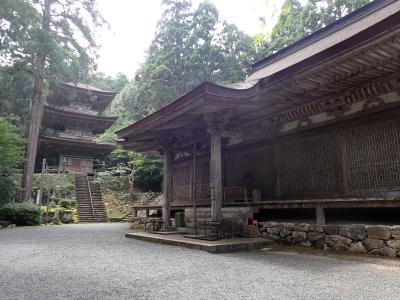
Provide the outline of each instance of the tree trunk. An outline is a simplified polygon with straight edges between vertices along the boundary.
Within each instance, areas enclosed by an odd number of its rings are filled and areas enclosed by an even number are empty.
[[[25,165],[24,166],[24,171],[22,181],[23,195],[22,200],[27,202],[31,201],[31,197],[33,184],[33,178],[35,162],[37,150],[38,139],[41,120],[41,105],[44,87],[44,83],[42,78],[38,77],[34,79],[34,85],[33,92],[31,100],[31,114],[28,135],[28,142]]]
[[[22,185],[23,191],[22,200],[25,202],[30,202],[32,193],[34,169],[37,150],[40,125],[41,125],[41,115],[42,99],[44,91],[44,77],[47,58],[47,52],[39,54],[38,61],[35,71],[33,93],[31,99],[31,115],[28,136],[28,144],[22,180]],[[53,0],[45,0],[43,6],[42,30],[47,33],[50,31],[51,7]]]

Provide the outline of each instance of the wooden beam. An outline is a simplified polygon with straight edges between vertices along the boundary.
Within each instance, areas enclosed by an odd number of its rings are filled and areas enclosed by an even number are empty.
[[[163,186],[163,200],[164,200],[162,212],[162,216],[165,228],[166,226],[167,228],[170,224],[170,218],[172,191],[172,169],[173,151],[172,151],[168,148],[164,148],[164,163]]]

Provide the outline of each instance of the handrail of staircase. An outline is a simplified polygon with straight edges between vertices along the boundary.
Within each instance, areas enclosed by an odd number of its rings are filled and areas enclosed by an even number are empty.
[[[94,208],[91,189],[89,178],[89,177],[87,174],[86,176],[88,187],[89,195],[91,203],[92,210],[94,218],[95,216],[96,218],[96,214]]]

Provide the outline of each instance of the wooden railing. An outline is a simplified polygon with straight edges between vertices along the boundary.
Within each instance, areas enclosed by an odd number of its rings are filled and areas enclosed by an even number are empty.
[[[91,204],[93,215],[95,218],[96,214],[94,208],[92,195],[90,183],[89,178],[89,176],[86,176],[88,186],[88,190]]]

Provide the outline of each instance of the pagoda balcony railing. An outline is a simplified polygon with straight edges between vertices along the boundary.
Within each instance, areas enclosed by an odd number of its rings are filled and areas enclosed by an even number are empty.
[[[65,111],[70,112],[80,113],[85,114],[96,116],[99,116],[99,112],[92,110],[91,109],[84,106],[77,105],[73,106],[59,106],[48,104],[47,104],[48,106],[56,109]]]
[[[61,131],[54,130],[52,129],[43,128],[40,130],[40,134],[44,136],[55,137],[66,138],[83,140],[88,141],[95,141],[96,137],[97,136],[91,135],[81,135],[77,133],[71,132],[72,133],[68,133]]]

